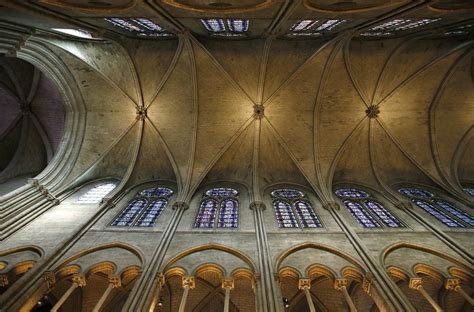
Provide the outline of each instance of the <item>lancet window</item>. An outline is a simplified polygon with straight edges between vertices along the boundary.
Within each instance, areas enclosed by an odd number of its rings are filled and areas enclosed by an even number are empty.
[[[338,29],[347,22],[347,20],[341,19],[317,20],[312,20],[306,19],[308,20],[300,20],[291,26],[288,33],[288,36],[320,36],[325,34],[330,33]]]
[[[173,194],[173,190],[166,187],[157,187],[145,189],[138,193],[132,201],[128,205],[115,219],[111,224],[113,226],[127,226],[148,227],[152,227],[160,216],[166,207],[170,198]]]
[[[203,26],[209,33],[213,35],[224,36],[241,36],[248,32],[249,28],[249,19],[230,19],[214,18],[212,19],[200,19]]]
[[[370,228],[389,227],[394,228],[403,227],[405,226],[378,201],[374,200],[370,194],[362,190],[354,188],[341,188],[335,191],[335,193],[341,199],[348,210],[357,221],[361,225],[366,228]]]
[[[404,196],[411,199],[411,201],[448,227],[456,227],[465,228],[474,227],[474,217],[459,209],[454,203],[446,201],[438,197],[436,194],[423,189],[411,187],[408,187],[397,190]]]
[[[145,37],[160,37],[171,36],[173,35],[160,25],[153,21],[147,18],[140,17],[136,18],[127,18],[112,17],[108,18],[103,19],[109,23],[116,27],[138,36]]]
[[[281,228],[315,228],[322,227],[321,221],[316,214],[311,204],[304,193],[298,190],[286,188],[272,190],[271,195],[273,201],[273,205],[278,226]]]
[[[116,183],[102,183],[100,184],[95,186],[84,194],[79,197],[76,202],[78,203],[85,204],[99,203],[103,198],[104,197],[116,187]]]
[[[232,188],[219,187],[217,188],[211,188],[204,193],[201,202],[199,211],[195,221],[194,227],[197,228],[221,228],[238,228],[239,205],[238,196],[239,195],[238,191]]]

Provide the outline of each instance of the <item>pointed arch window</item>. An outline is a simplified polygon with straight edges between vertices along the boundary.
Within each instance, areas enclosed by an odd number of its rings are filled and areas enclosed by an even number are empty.
[[[150,227],[154,225],[166,207],[170,198],[174,193],[172,189],[165,187],[157,187],[145,189],[138,193],[132,201],[128,205],[115,219],[111,224],[113,226],[127,226]]]
[[[238,198],[238,191],[232,188],[217,187],[219,188],[212,188],[206,191],[203,196],[198,214],[195,221],[194,228],[237,228],[238,226],[239,203]]]
[[[85,204],[98,203],[109,193],[116,187],[116,183],[102,183],[95,186],[84,194],[79,197],[76,202],[79,203]]]
[[[374,200],[370,194],[362,190],[354,188],[342,188],[335,191],[336,196],[342,199],[343,203],[351,214],[357,221],[361,225],[366,228],[372,228],[386,227],[397,228],[405,226],[378,201]]]
[[[419,188],[409,187],[401,188],[397,191],[408,198],[419,207],[434,217],[445,225],[449,227],[471,228],[474,227],[474,217],[463,211],[454,204],[440,198],[434,193]]]
[[[469,195],[469,196],[474,197],[474,187],[466,187],[462,189],[464,190],[464,192]]]
[[[307,199],[305,194],[298,190],[286,188],[272,190],[271,195],[273,201],[273,205],[278,226],[281,228],[317,228],[322,227],[321,221],[314,211],[314,210],[311,204]]]

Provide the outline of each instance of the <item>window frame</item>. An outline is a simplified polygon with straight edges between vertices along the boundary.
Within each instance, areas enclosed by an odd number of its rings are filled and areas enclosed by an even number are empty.
[[[201,199],[199,201],[199,207],[194,217],[194,222],[192,226],[192,230],[235,230],[240,228],[240,212],[241,204],[239,198],[240,193],[237,187],[229,186],[225,185],[216,186],[206,187],[202,193]],[[220,218],[223,208],[223,203],[228,200],[232,200],[237,204],[236,215],[236,226],[231,227],[219,226]],[[217,203],[215,212],[212,223],[212,226],[207,227],[203,227],[197,226],[197,222],[203,208],[203,203],[209,200],[211,200]],[[234,195],[221,196],[215,196],[207,194],[206,193],[214,189],[230,189],[236,192]]]

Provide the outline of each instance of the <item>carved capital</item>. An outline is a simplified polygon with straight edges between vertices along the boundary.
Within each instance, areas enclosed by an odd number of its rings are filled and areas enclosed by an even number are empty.
[[[364,277],[363,280],[362,287],[363,285],[363,290],[369,295],[371,295],[371,290],[373,279],[373,274],[369,272],[367,272]]]
[[[33,186],[36,187],[39,185],[39,180],[33,178],[29,178],[31,179],[28,179],[28,183]]]
[[[266,209],[266,208],[265,204],[261,201],[255,201],[251,203],[250,204],[250,209],[253,210],[262,210],[262,211]]]
[[[159,281],[159,286],[162,287],[165,285],[165,275],[161,272],[160,271],[157,275],[158,283]]]
[[[50,290],[55,287],[55,285],[56,281],[54,272],[50,271],[45,271],[43,275],[43,279],[46,281],[47,285]]]
[[[175,202],[172,207],[174,211],[175,210],[181,210],[185,211],[185,210],[189,209],[189,205],[185,202]]]
[[[455,278],[451,278],[446,280],[445,287],[448,291],[449,290],[457,291],[457,287],[461,287],[461,283],[460,279]]]
[[[323,208],[327,210],[339,210],[340,208],[340,207],[339,203],[335,202],[328,202],[324,204],[323,203]]]
[[[372,105],[368,107],[365,112],[366,112],[367,116],[372,119],[373,118],[377,118],[380,112],[378,105]]]
[[[80,287],[85,287],[86,285],[86,280],[85,276],[81,275],[74,275],[72,278],[72,282],[76,284]]]
[[[303,279],[299,279],[298,282],[298,289],[302,290],[306,289],[310,289],[311,287],[311,279],[305,278]]]
[[[264,116],[264,107],[265,106],[261,105],[254,104],[253,109],[254,107],[254,112],[253,117],[256,119],[262,119]]]
[[[422,287],[423,283],[423,282],[422,278],[410,278],[409,283],[409,288],[417,290]]]
[[[338,290],[342,290],[342,289],[347,287],[349,282],[348,279],[335,279],[334,284],[335,289]]]
[[[8,280],[8,276],[5,274],[0,274],[0,287],[7,287],[9,283]]]
[[[113,285],[113,288],[120,288],[121,286],[121,280],[119,276],[109,276],[109,283]]]
[[[222,288],[225,289],[234,289],[234,279],[230,278],[224,278],[222,281]]]
[[[193,276],[183,276],[182,279],[182,286],[183,288],[187,288],[194,289],[195,287],[195,280]]]

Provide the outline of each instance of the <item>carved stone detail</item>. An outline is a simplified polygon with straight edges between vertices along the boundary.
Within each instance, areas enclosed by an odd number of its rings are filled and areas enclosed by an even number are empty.
[[[367,272],[364,277],[363,280],[362,287],[363,285],[363,289],[370,297],[371,293],[371,289],[373,280],[373,274],[369,272]]]
[[[120,277],[116,276],[110,276],[109,279],[109,283],[113,285],[113,288],[120,288],[121,286],[121,281]]]
[[[250,204],[250,209],[253,210],[262,210],[262,211],[266,209],[266,205],[261,201],[255,201],[251,203]]]
[[[423,282],[422,278],[410,278],[409,283],[409,288],[417,290],[422,287],[423,283]]]
[[[8,282],[8,276],[5,274],[0,274],[0,287],[7,287],[9,283]]]
[[[253,109],[254,107],[254,113],[253,115],[255,119],[262,119],[264,116],[264,107],[265,106],[261,105],[254,104]]]
[[[56,283],[56,280],[54,272],[50,271],[46,271],[45,273],[44,271],[43,277],[47,284],[48,288],[50,290],[54,288]]]
[[[160,271],[157,275],[158,280],[160,287],[163,287],[165,284],[165,275],[161,272]]]
[[[142,120],[146,118],[147,116],[147,109],[144,107],[139,107],[136,112],[137,116],[136,118],[139,120]]]
[[[368,107],[365,112],[366,112],[367,116],[372,119],[373,118],[377,118],[380,112],[378,105],[372,105]]]
[[[86,280],[85,276],[81,275],[74,275],[72,278],[72,282],[76,284],[80,287],[85,287],[86,285]]]
[[[302,290],[306,289],[310,289],[311,287],[311,279],[305,278],[298,280],[298,289]]]
[[[460,279],[455,278],[451,278],[446,280],[445,287],[448,291],[449,290],[457,291],[456,287],[461,287],[461,283]]]
[[[190,207],[189,206],[186,202],[175,202],[172,207],[174,211],[175,210],[178,210],[183,209],[181,210],[186,210]]]
[[[346,287],[347,287],[349,282],[348,279],[335,279],[334,284],[335,289],[337,290],[341,290]]]
[[[230,278],[224,278],[222,281],[222,288],[225,289],[234,289],[234,279]]]
[[[187,288],[194,289],[195,287],[195,281],[194,277],[190,276],[183,276],[182,279],[182,286],[183,288]]]

